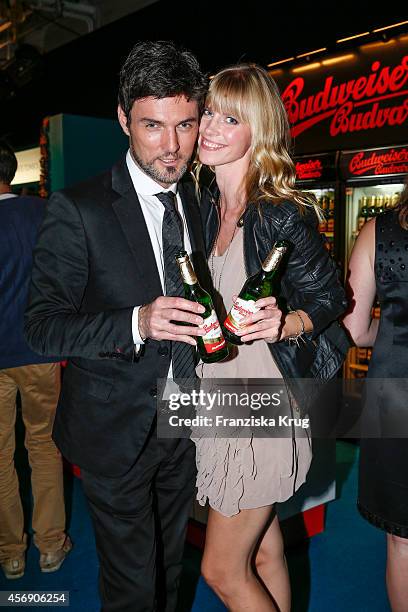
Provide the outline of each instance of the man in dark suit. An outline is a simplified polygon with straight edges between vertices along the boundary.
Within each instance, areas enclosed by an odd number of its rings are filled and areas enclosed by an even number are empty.
[[[158,378],[188,378],[194,375],[195,337],[203,333],[198,327],[204,307],[184,299],[174,256],[183,245],[198,266],[204,250],[200,218],[193,185],[182,179],[193,153],[206,83],[194,56],[169,42],[139,42],[132,50],[120,72],[118,119],[123,130],[129,137],[130,151],[110,171],[52,196],[35,252],[30,303],[27,311],[26,336],[35,350],[69,357],[54,428],[54,439],[66,458],[81,467],[83,485],[93,520],[100,565],[100,590],[104,612],[173,611],[176,605],[185,531],[194,488],[195,472],[194,448],[189,439],[157,439],[155,416]]]
[[[71,542],[65,532],[65,514],[63,484],[62,459],[51,437],[52,429],[60,388],[60,366],[54,359],[36,354],[28,347],[23,335],[23,317],[26,304],[32,264],[32,251],[45,210],[45,201],[36,197],[23,197],[13,194],[10,186],[17,169],[17,158],[6,142],[0,141],[0,389],[0,564],[7,579],[17,579],[24,575],[25,567],[25,551],[27,547],[27,537],[24,531],[24,518],[17,475],[14,465],[16,406],[16,395],[20,392],[22,417],[25,425],[25,442],[31,468],[31,483],[34,502],[32,520],[35,544],[40,549],[40,569],[44,572],[57,571],[71,548]]]

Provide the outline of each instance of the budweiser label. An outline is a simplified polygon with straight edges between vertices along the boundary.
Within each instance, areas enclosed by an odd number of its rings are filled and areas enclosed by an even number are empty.
[[[315,178],[321,178],[323,170],[322,163],[319,159],[315,160],[310,160],[306,162],[296,162],[296,172],[298,180],[305,180]]]
[[[233,303],[233,305],[224,323],[225,328],[234,334],[242,329],[243,325],[240,325],[244,319],[251,314],[260,311],[254,300],[244,300],[240,298],[236,298]]]
[[[215,352],[224,347],[226,342],[222,334],[221,328],[216,314],[214,309],[212,309],[210,316],[206,318],[203,324],[198,327],[206,332],[204,336],[202,336],[203,341],[206,352],[210,354]]]
[[[391,149],[384,151],[376,151],[369,153],[362,151],[354,155],[349,162],[348,167],[349,172],[353,175],[358,176],[366,174],[369,175],[391,174],[395,173],[408,172],[408,148],[404,148],[398,149]]]
[[[286,252],[286,248],[275,247],[271,252],[264,261],[262,265],[262,269],[267,272],[274,270],[278,266],[281,259]]]
[[[320,90],[308,95],[304,91],[307,80],[302,77],[297,77],[288,84],[282,95],[291,125],[291,134],[295,137],[329,118],[331,122],[329,130],[330,136],[364,130],[380,129],[385,126],[403,126],[408,118],[408,101],[406,97],[406,89],[408,81],[408,55],[404,55],[398,65],[383,65],[377,60],[371,63],[371,69],[362,74],[357,74],[350,80],[337,82],[334,75],[328,76]],[[390,101],[388,106],[383,106],[385,100]]]

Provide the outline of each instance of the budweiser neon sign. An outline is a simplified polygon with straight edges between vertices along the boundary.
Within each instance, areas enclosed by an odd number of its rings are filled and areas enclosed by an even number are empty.
[[[348,164],[348,170],[352,175],[359,176],[366,174],[373,175],[395,174],[398,173],[408,173],[408,148],[392,149],[388,150],[383,153],[373,152],[360,152],[354,155],[350,160]]]
[[[315,178],[321,178],[323,169],[322,165],[321,160],[317,159],[313,160],[311,159],[305,162],[296,162],[296,172],[298,179],[303,180]]]
[[[297,77],[287,86],[282,95],[292,128],[292,135],[296,136],[323,121],[330,118],[330,133],[332,137],[345,133],[379,128],[386,126],[402,125],[408,119],[408,55],[405,55],[399,64],[393,67],[381,65],[380,61],[374,61],[371,67],[370,74],[336,84],[332,75],[326,78],[323,88],[315,94],[301,97],[305,83],[303,77]],[[384,106],[384,100],[397,100],[397,104],[392,106]]]

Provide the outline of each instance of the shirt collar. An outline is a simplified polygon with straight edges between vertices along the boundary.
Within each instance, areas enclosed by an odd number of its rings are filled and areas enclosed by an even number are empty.
[[[157,183],[150,177],[136,164],[131,155],[129,149],[126,156],[127,166],[135,189],[138,194],[147,196],[156,195],[157,193],[171,191],[176,194],[177,192],[177,183],[174,183],[166,189]]]
[[[14,194],[10,192],[8,193],[0,194],[0,200],[4,200],[6,199],[18,197],[17,194]]]

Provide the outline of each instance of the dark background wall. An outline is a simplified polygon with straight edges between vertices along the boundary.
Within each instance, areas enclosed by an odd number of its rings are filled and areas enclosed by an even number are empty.
[[[360,32],[364,30],[408,19],[408,10],[405,2],[393,2],[387,14],[382,6],[374,7],[371,3],[354,1],[278,2],[267,0],[248,0],[244,2],[179,0],[167,1],[162,0],[136,13],[78,39],[44,56],[40,72],[29,83],[17,87],[11,98],[6,86],[0,82],[0,137],[6,137],[16,149],[37,145],[42,117],[60,112],[112,118],[116,116],[116,94],[119,68],[133,44],[139,39],[172,39],[194,51],[205,70],[211,73],[224,65],[241,60],[255,61],[265,66],[276,59],[325,46],[332,48],[336,38]]]

